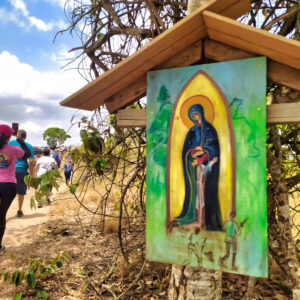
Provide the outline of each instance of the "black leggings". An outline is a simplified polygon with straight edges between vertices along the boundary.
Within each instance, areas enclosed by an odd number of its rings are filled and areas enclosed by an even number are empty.
[[[4,182],[0,183],[0,246],[2,246],[2,241],[5,230],[6,222],[6,215],[9,208],[12,202],[16,195],[17,185],[14,183],[2,183]]]
[[[71,175],[71,171],[66,171],[68,172],[65,171],[64,173],[66,181],[67,183],[70,179]]]

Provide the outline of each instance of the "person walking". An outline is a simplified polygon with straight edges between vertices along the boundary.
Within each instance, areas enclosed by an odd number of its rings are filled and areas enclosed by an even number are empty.
[[[50,156],[50,149],[48,148],[44,148],[43,151],[43,156],[38,159],[35,166],[36,176],[38,178],[47,173],[47,171],[54,169],[57,167],[57,163],[54,158]],[[38,204],[38,208],[40,208],[42,207],[42,203],[40,201]],[[52,187],[49,183],[48,187],[51,193]],[[49,205],[51,202],[49,197],[47,197],[47,201]]]
[[[56,146],[51,146],[50,149],[51,149],[50,156],[54,158],[57,164],[58,168],[60,168],[61,160],[59,154],[56,150]]]
[[[67,185],[70,181],[71,174],[73,170],[73,164],[70,159],[69,161],[68,159],[68,162],[64,164],[63,169],[64,169],[64,173],[66,182]]]
[[[17,187],[18,205],[17,217],[22,217],[23,215],[22,208],[25,196],[27,191],[27,186],[24,181],[25,176],[28,175],[28,168],[30,176],[33,176],[34,161],[35,157],[33,148],[30,144],[25,141],[27,134],[25,130],[20,129],[17,133],[17,139],[9,142],[10,145],[19,147],[25,151],[24,157],[20,159],[17,159],[16,168]]]
[[[4,252],[5,248],[2,244],[2,240],[5,232],[6,224],[6,215],[9,208],[12,202],[16,195],[17,189],[17,182],[15,172],[16,164],[16,160],[23,157],[25,153],[24,150],[18,147],[10,145],[8,143],[14,131],[12,128],[2,123],[0,126],[0,252]]]

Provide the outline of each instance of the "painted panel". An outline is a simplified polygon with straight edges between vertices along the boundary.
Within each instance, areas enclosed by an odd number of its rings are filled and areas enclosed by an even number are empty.
[[[267,228],[266,205],[266,160],[265,156],[266,142],[266,59],[262,57],[241,60],[157,71],[148,72],[147,103],[147,202],[146,247],[147,259],[157,261],[210,268],[230,272],[263,277],[267,276]]]

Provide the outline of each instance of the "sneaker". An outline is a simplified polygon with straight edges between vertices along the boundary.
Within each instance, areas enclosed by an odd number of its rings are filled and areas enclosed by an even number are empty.
[[[6,248],[4,248],[6,247],[2,245],[1,247],[0,245],[0,254],[4,252]]]
[[[37,207],[40,208],[42,208],[42,203],[38,203]]]
[[[23,217],[24,215],[22,211],[23,210],[18,210],[17,213],[17,217]]]

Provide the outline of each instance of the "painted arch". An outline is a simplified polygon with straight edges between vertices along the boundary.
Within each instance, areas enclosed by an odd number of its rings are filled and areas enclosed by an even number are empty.
[[[218,86],[214,79],[204,71],[199,71],[185,84],[178,96],[174,104],[170,121],[167,156],[166,201],[166,223],[167,233],[170,233],[173,229],[170,225],[182,210],[183,204],[185,197],[185,187],[184,174],[182,160],[182,152],[185,139],[193,123],[188,116],[188,110],[192,105],[199,104],[203,107],[205,118],[215,129],[218,135],[220,151],[218,190],[221,217],[223,222],[229,218],[230,211],[235,213],[236,181],[236,162],[235,145],[231,115],[228,102],[224,94]]]

